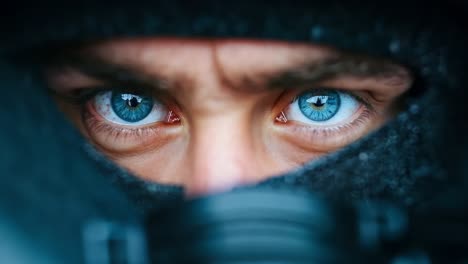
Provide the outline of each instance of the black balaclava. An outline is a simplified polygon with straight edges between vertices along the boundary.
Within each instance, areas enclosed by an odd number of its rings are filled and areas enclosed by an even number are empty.
[[[278,176],[250,188],[291,188],[320,193],[329,198],[355,201],[369,199],[386,199],[411,207],[422,208],[443,198],[447,192],[456,193],[461,201],[468,171],[464,161],[468,158],[465,120],[467,97],[464,85],[467,38],[463,28],[466,5],[460,1],[441,3],[391,1],[366,3],[362,2],[314,1],[304,2],[270,1],[233,2],[215,1],[172,1],[153,3],[104,3],[44,4],[40,7],[5,8],[1,17],[0,77],[2,89],[1,116],[0,206],[10,219],[30,236],[61,257],[76,255],[80,246],[70,238],[79,235],[80,224],[90,217],[99,217],[128,220],[136,203],[139,212],[182,198],[182,189],[142,181],[124,171],[95,151],[63,117],[46,91],[40,73],[40,65],[35,64],[35,51],[53,47],[121,36],[239,37],[309,42],[333,46],[348,51],[390,58],[410,68],[416,80],[404,103],[403,111],[382,128],[345,148],[285,175]],[[118,186],[130,199],[131,203],[110,186]],[[48,243],[52,241],[66,241],[62,243]]]

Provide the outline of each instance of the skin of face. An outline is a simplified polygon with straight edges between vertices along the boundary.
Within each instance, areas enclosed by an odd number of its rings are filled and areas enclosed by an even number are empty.
[[[404,67],[386,59],[346,54],[330,47],[299,43],[237,39],[135,38],[131,39],[112,39],[85,45],[63,53],[75,55],[47,68],[46,77],[60,107],[95,147],[117,163],[143,179],[165,184],[183,185],[188,195],[197,195],[225,190],[240,185],[254,183],[291,170],[307,162],[344,147],[378,128],[393,116],[398,108],[398,100],[412,85],[411,75]],[[80,104],[71,103],[68,96],[98,89],[103,90],[144,88],[165,108],[165,117],[160,121],[142,125],[124,125],[112,122],[103,117],[97,109],[110,109],[104,101],[96,102],[94,94]],[[358,107],[344,119],[334,124],[310,124],[294,118],[291,108],[300,94],[314,89],[337,91],[351,96]]]

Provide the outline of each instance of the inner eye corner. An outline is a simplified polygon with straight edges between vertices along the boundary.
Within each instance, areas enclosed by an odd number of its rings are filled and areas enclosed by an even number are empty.
[[[169,124],[173,124],[173,125],[181,123],[182,121],[180,116],[172,110],[169,110],[167,114],[165,120],[166,118],[165,122]]]
[[[274,118],[275,123],[281,123],[283,124],[288,123],[288,119],[285,113],[284,114],[284,110],[283,110],[278,114],[276,115],[275,120]]]

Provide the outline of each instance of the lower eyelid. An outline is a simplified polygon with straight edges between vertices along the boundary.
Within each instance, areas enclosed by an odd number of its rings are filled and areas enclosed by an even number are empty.
[[[327,127],[323,127],[313,126],[292,121],[292,122],[278,124],[275,129],[278,133],[288,141],[303,148],[315,151],[322,151],[326,152],[335,150],[353,142],[370,132],[377,124],[374,123],[379,120],[375,120],[375,112],[367,108],[364,108],[359,115],[349,123]]]
[[[128,127],[121,125],[111,123],[99,115],[96,111],[91,108],[87,108],[83,114],[83,121],[87,129],[94,133],[106,133],[109,137],[113,137],[116,140],[123,140],[129,136],[138,136],[143,134],[134,132],[149,130],[150,126],[136,127]]]
[[[100,148],[107,150],[107,152],[116,153],[119,155],[125,155],[137,152],[139,153],[143,151],[159,148],[180,133],[180,126],[159,122],[153,123],[149,125],[136,127],[125,126],[111,123],[107,121],[97,113],[93,107],[91,102],[88,102],[84,108],[82,114],[82,121],[86,130],[86,133],[91,140]]]

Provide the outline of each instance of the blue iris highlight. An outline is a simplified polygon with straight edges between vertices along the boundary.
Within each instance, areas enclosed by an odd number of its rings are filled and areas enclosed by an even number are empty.
[[[111,99],[111,106],[113,110],[117,116],[125,121],[130,122],[137,122],[142,120],[147,117],[150,113],[153,107],[153,102],[152,98],[142,95],[138,95],[130,93],[125,93],[113,92]]]
[[[298,98],[298,102],[300,110],[306,117],[313,121],[317,121],[319,122],[328,120],[335,116],[338,111],[340,107],[340,97],[337,91],[329,90],[311,90],[301,94]]]

